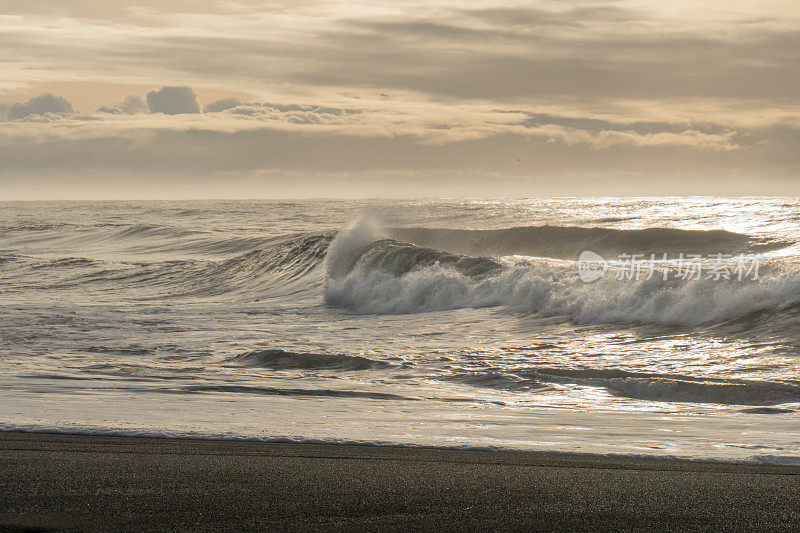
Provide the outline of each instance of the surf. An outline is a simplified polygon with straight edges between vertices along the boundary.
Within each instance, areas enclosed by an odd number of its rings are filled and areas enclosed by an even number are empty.
[[[519,253],[527,241],[510,248],[521,237],[545,233],[560,243],[560,250],[587,245],[586,236],[596,233],[595,229],[575,228],[565,232],[548,227],[491,231],[439,230],[421,232],[442,239],[446,236],[471,236],[467,246],[475,249],[499,235],[512,238],[499,239],[480,256],[469,256],[394,240],[404,230],[381,228],[375,221],[364,219],[341,231],[331,244],[326,260],[325,300],[329,305],[364,314],[398,314],[502,306],[518,311],[534,312],[544,316],[564,316],[578,323],[595,324],[605,323],[682,325],[687,326],[720,322],[767,310],[776,312],[800,304],[800,273],[792,263],[776,260],[763,267],[764,276],[757,280],[663,279],[659,276],[641,280],[618,279],[609,276],[594,283],[585,283],[578,278],[575,261],[549,260],[557,258],[531,258],[522,261],[490,255],[498,251]],[[754,238],[723,231],[697,232],[678,230],[632,230],[625,232],[601,231],[608,241],[628,245],[659,234],[667,238],[657,246],[688,240],[718,250],[723,243],[753,248]],[[464,239],[452,238],[446,247],[452,250],[466,246]],[[565,234],[575,234],[580,237],[574,242],[566,241]],[[408,230],[409,234],[420,233],[419,228]]]

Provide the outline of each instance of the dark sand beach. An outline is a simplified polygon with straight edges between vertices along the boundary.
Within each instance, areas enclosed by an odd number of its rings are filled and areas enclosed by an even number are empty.
[[[83,436],[0,432],[0,522],[3,530],[59,529],[78,530],[172,530],[265,529],[416,530],[496,529],[577,530],[728,529],[796,530],[800,527],[800,467],[550,454],[385,447]]]

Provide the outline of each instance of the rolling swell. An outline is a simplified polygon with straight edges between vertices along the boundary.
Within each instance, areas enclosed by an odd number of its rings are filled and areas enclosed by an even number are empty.
[[[564,259],[576,259],[583,250],[591,250],[611,258],[623,254],[679,254],[747,253],[779,248],[788,243],[768,242],[742,234],[719,230],[684,230],[671,228],[615,229],[592,227],[531,226],[492,230],[475,230],[428,228],[390,228],[385,231],[391,237],[421,246],[465,255],[523,255]]]
[[[800,384],[785,382],[714,378],[626,371],[615,369],[534,368],[499,374],[495,372],[479,372],[448,376],[442,379],[476,386],[514,391],[548,390],[553,385],[575,385],[602,388],[614,396],[649,401],[702,403],[737,406],[769,406],[800,403]]]
[[[282,370],[340,370],[351,371],[387,368],[393,366],[388,363],[374,360],[359,356],[318,354],[289,352],[279,349],[246,352],[232,357],[231,361],[249,366]]]
[[[216,296],[229,294],[258,296],[287,294],[314,289],[319,284],[308,277],[321,263],[331,237],[326,235],[313,235],[297,237],[274,243],[270,248],[252,250],[223,261],[185,261],[164,265],[159,265],[155,273],[136,275],[134,281],[155,287],[162,286],[169,297],[192,296]]]
[[[350,398],[378,400],[389,400],[416,401],[417,399],[396,394],[365,391],[356,391],[337,389],[318,389],[284,388],[241,385],[193,385],[182,388],[182,392],[207,393],[232,393],[253,394],[269,396],[294,396]]]
[[[35,228],[25,227],[23,231],[17,228],[8,234],[10,244],[25,246],[33,244],[51,254],[69,250],[83,254],[118,252],[125,254],[143,255],[156,254],[179,258],[188,255],[204,257],[225,254],[238,254],[256,249],[270,249],[289,240],[304,237],[308,234],[265,235],[259,232],[224,232],[177,225],[145,224],[104,223],[84,226],[76,224],[51,225]]]
[[[136,289],[139,299],[195,297],[230,295],[245,297],[259,297],[271,295],[282,295],[318,289],[321,283],[321,276],[313,277],[313,273],[322,263],[331,235],[303,235],[273,240],[268,247],[246,251],[228,259],[216,260],[187,259],[149,262],[112,262],[80,258],[44,259],[28,258],[22,268],[28,272],[18,277],[16,289],[32,289],[61,290],[79,287],[91,293],[116,293],[121,290]]]

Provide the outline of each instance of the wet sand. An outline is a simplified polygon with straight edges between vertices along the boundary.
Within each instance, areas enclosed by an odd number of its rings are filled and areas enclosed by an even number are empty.
[[[216,530],[220,529],[323,530],[418,530],[511,529],[560,530],[747,529],[800,530],[800,467],[621,458],[542,453],[525,453],[384,447],[82,436],[0,432],[0,530],[66,529],[75,530]]]

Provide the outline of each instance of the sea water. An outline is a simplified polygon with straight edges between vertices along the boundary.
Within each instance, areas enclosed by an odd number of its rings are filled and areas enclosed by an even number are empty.
[[[800,463],[800,200],[793,198],[553,198],[500,200],[367,200],[124,202],[0,202],[0,429],[67,432],[535,450]],[[591,251],[597,276],[586,276],[581,253]]]

